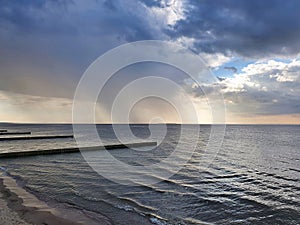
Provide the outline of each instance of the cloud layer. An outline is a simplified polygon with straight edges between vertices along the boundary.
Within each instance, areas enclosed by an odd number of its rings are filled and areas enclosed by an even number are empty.
[[[100,55],[121,44],[133,41],[154,39],[171,41],[186,46],[204,59],[210,68],[223,68],[224,72],[231,73],[231,76],[220,76],[220,83],[230,114],[254,116],[295,114],[300,114],[299,103],[300,94],[299,90],[300,68],[299,62],[300,50],[300,0],[275,0],[271,2],[259,0],[241,0],[237,1],[225,0],[208,1],[178,0],[127,0],[106,0],[90,1],[78,0],[70,1],[58,0],[54,1],[38,0],[28,1],[0,1],[0,88],[7,96],[0,98],[0,106],[15,108],[29,113],[28,102],[29,96],[34,96],[35,101],[48,102],[53,110],[61,108],[61,99],[72,99],[77,84],[85,69]],[[185,81],[179,79],[175,72],[172,78],[172,70],[156,67],[156,75],[165,75],[181,83]],[[130,71],[133,75],[121,76],[119,83],[125,83],[135,77],[139,77],[140,71],[146,70],[146,67]],[[204,96],[198,88],[186,84],[187,91],[195,97],[196,102]],[[234,59],[251,60],[250,64],[238,68],[235,64],[223,65]],[[204,88],[211,93],[215,90],[213,86],[204,84]],[[22,103],[16,93],[28,100]]]

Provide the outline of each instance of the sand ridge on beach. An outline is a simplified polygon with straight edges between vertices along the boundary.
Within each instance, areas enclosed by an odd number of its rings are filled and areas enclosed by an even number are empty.
[[[19,215],[15,212],[8,208],[6,201],[2,199],[3,197],[2,193],[0,193],[0,225],[29,225],[29,223],[28,223],[19,217]]]

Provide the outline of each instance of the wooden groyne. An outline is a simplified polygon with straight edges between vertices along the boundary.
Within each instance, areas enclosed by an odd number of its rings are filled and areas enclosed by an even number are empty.
[[[7,132],[7,130],[1,129],[0,128],[0,133],[5,132]]]
[[[79,149],[78,147],[72,148],[51,149],[49,150],[36,150],[30,151],[14,152],[10,152],[0,153],[0,158],[6,158],[23,157],[27,156],[48,155],[54,154],[69,153],[74,153],[82,151],[94,151],[108,149],[106,150],[121,149],[126,149],[135,147],[156,146],[157,146],[157,142],[141,142],[139,143],[118,144],[116,144],[99,146],[87,147],[83,147]]]
[[[72,135],[49,135],[45,136],[31,136],[15,137],[8,137],[0,138],[0,141],[9,141],[24,140],[41,139],[55,139],[70,138],[74,138],[74,136]]]
[[[29,135],[32,133],[30,132],[9,132],[5,131],[7,132],[0,132],[0,135]]]

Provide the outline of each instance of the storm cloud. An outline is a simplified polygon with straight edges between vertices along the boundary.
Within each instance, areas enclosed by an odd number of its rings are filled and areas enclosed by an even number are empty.
[[[300,2],[296,0],[286,1],[282,0],[266,1],[255,0],[251,1],[245,0],[236,1],[226,0],[208,1],[210,0],[196,1],[189,0],[186,4],[186,17],[167,30],[170,36],[174,38],[186,37],[195,39],[193,46],[196,51],[202,51],[211,53],[220,52],[227,54],[237,54],[246,57],[267,57],[276,55],[285,56],[295,55],[299,54],[300,48],[300,13],[299,15]]]
[[[28,94],[62,97],[71,97],[79,79],[87,67],[99,56],[110,49],[127,42],[148,39],[161,38],[161,34],[151,25],[147,15],[147,11],[143,4],[132,4],[135,2],[112,1],[93,1],[89,2],[79,1],[1,1],[0,8],[0,56],[1,78],[0,89]],[[45,84],[42,91],[38,89]]]
[[[62,0],[50,1],[43,0],[13,1],[0,0],[0,91],[5,94],[5,99],[0,98],[1,103],[7,108],[11,106],[29,110],[25,107],[33,98],[35,102],[52,102],[53,110],[61,107],[61,103],[70,102],[80,78],[89,65],[99,56],[111,49],[128,42],[144,40],[165,40],[185,46],[203,58],[210,69],[221,68],[225,75],[218,73],[219,82],[229,110],[234,113],[246,112],[255,115],[270,115],[299,114],[299,92],[300,20],[300,0],[275,0],[271,1],[253,0],[217,0],[213,1],[205,0],[198,1],[190,0],[110,0],[86,1],[80,0],[66,1]],[[158,74],[167,74],[168,78],[184,83],[172,70],[157,67],[154,71]],[[133,77],[139,77],[139,72],[148,69],[140,66],[139,70],[129,71],[133,74],[122,75],[120,83],[125,83]],[[203,94],[197,88],[186,85],[187,91],[197,98],[202,98]],[[225,64],[234,59],[250,60],[246,65]],[[209,94],[215,87],[203,84]],[[26,101],[22,101],[23,96]]]

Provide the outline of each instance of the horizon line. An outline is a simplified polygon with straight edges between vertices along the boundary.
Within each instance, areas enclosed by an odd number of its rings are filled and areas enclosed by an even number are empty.
[[[71,123],[57,122],[53,123],[49,122],[0,122],[0,124],[14,124],[27,125],[25,124],[32,125],[74,125],[72,124],[81,125],[151,125],[159,125],[163,124],[170,125],[300,125],[300,123],[294,123],[296,124],[288,123],[277,123],[279,124],[273,123],[170,123],[172,122],[168,123]]]

